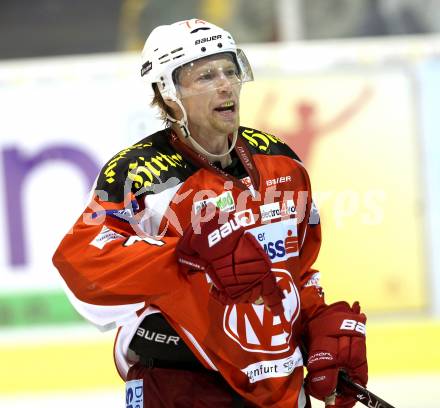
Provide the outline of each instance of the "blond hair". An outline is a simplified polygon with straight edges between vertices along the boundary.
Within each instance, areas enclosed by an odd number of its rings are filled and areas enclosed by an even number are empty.
[[[154,93],[154,95],[151,103],[151,107],[156,107],[159,109],[160,113],[160,119],[162,119],[166,124],[170,124],[170,122],[166,115],[169,115],[174,118],[175,113],[171,107],[166,104],[159,90],[157,83],[153,83],[152,85]]]

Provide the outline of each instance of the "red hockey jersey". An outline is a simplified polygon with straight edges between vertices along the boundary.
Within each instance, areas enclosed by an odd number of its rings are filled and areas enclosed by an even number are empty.
[[[146,314],[159,310],[206,368],[217,370],[240,395],[258,406],[303,407],[305,399],[303,388],[303,360],[298,344],[303,326],[324,304],[317,271],[312,266],[318,254],[321,241],[319,215],[312,201],[310,182],[306,171],[298,158],[288,146],[272,135],[249,128],[240,127],[235,152],[236,160],[240,160],[247,174],[240,181],[199,157],[176,138],[171,129],[163,129],[115,155],[103,168],[99,176],[92,201],[60,244],[53,258],[54,263],[66,283],[66,290],[72,303],[83,316],[102,328],[120,327],[115,346],[115,360],[120,374],[124,378],[131,363],[128,346],[138,326]],[[235,220],[256,238],[271,259],[277,282],[284,293],[284,316],[275,316],[262,305],[247,304],[221,305],[209,295],[210,284],[205,273],[196,273],[187,278],[180,271],[173,251],[183,231],[209,202],[223,211],[234,212]],[[228,226],[221,225],[219,235]]]

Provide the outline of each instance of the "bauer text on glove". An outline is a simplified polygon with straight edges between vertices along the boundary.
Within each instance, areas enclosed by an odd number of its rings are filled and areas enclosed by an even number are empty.
[[[306,385],[306,391],[315,398],[322,400],[331,395],[336,389],[339,370],[344,370],[356,382],[365,386],[368,379],[368,372],[366,354],[366,337],[365,328],[366,318],[365,314],[361,313],[359,303],[355,302],[351,308],[347,302],[338,302],[328,306],[307,324],[306,344],[308,355]],[[355,400],[349,396],[337,395],[334,406],[340,408],[350,408],[354,406]]]
[[[214,297],[223,304],[246,303],[253,303],[261,297],[274,314],[279,314],[283,312],[282,300],[284,296],[276,283],[276,279],[271,270],[271,262],[264,250],[257,241],[250,233],[246,233],[243,227],[234,222],[234,217],[233,213],[226,214],[216,210],[212,218],[208,221],[197,224],[198,220],[192,223],[200,226],[200,233],[195,233],[191,223],[185,231],[176,248],[177,261],[185,267],[181,268],[187,273],[191,270],[202,270],[207,273],[214,285],[211,292]],[[224,220],[234,226],[229,234],[214,242],[208,239],[219,226],[219,220]]]

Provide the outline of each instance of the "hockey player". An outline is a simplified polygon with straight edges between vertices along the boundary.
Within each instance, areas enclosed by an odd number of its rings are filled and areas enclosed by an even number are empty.
[[[148,37],[143,52],[142,76],[155,93],[153,103],[160,108],[168,126],[120,152],[105,165],[98,178],[93,200],[60,244],[53,261],[66,283],[66,290],[73,304],[84,317],[102,328],[119,327],[114,349],[116,366],[126,385],[126,407],[219,407],[246,406],[300,408],[307,406],[309,395],[323,400],[332,395],[331,406],[348,408],[355,404],[350,396],[335,394],[338,370],[345,370],[357,383],[366,384],[365,316],[356,302],[352,307],[345,302],[326,305],[319,282],[319,272],[311,268],[319,252],[321,237],[319,215],[312,201],[309,176],[295,153],[276,136],[240,125],[239,120],[241,85],[254,79],[248,61],[229,33],[205,21],[195,19],[158,27]],[[304,364],[309,372],[304,382]]]

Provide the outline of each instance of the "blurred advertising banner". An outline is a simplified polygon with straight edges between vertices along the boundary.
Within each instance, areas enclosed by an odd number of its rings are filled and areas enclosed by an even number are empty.
[[[430,304],[430,276],[427,267],[426,250],[429,237],[425,231],[424,191],[425,175],[421,163],[420,103],[418,93],[420,79],[415,67],[419,60],[404,59],[396,64],[351,62],[349,66],[333,61],[324,66],[304,63],[307,57],[297,58],[289,46],[277,48],[275,59],[273,47],[259,46],[258,53],[250,46],[250,61],[255,67],[256,81],[243,86],[241,114],[243,125],[256,127],[285,139],[302,158],[310,172],[316,201],[321,213],[323,228],[323,246],[317,265],[322,272],[322,280],[329,302],[343,298],[359,299],[367,312],[424,311]],[[100,168],[113,154],[163,126],[149,106],[150,95],[139,77],[139,57],[130,55],[105,55],[5,62],[0,64],[0,184],[1,195],[0,206],[4,227],[0,232],[0,327],[81,321],[62,294],[62,283],[51,262],[52,255],[60,240],[86,205],[90,188]],[[303,62],[302,70],[289,72],[298,60]],[[338,47],[334,45],[337,57],[344,59]]]
[[[432,311],[438,316],[440,316],[440,253],[439,249],[440,247],[440,177],[440,118],[439,114],[440,98],[440,58],[423,61],[418,67],[418,75],[420,82],[420,92],[421,106],[420,110],[421,118],[421,124],[422,150],[425,179],[425,193],[426,213],[428,217],[426,225],[426,233],[429,238],[427,244],[426,252],[430,266],[430,279],[429,284],[432,295]]]
[[[116,56],[83,57],[31,60],[0,63],[0,185],[1,193],[0,208],[3,224],[0,234],[0,326],[21,326],[82,321],[81,317],[74,312],[61,289],[62,282],[52,264],[51,259],[57,245],[87,204],[89,193],[100,168],[115,153],[159,128],[162,124],[155,117],[156,113],[149,108],[150,97],[146,86],[140,81],[138,57]]]
[[[243,123],[270,131],[287,141],[305,163],[311,176],[314,198],[321,214],[323,237],[322,249],[315,267],[321,270],[323,285],[329,300],[358,299],[369,312],[421,310],[427,305],[425,252],[424,215],[420,207],[423,190],[423,181],[420,166],[420,146],[417,111],[417,90],[413,78],[405,68],[383,68],[374,70],[334,70],[319,74],[298,74],[293,77],[261,78],[246,88],[243,94]]]

